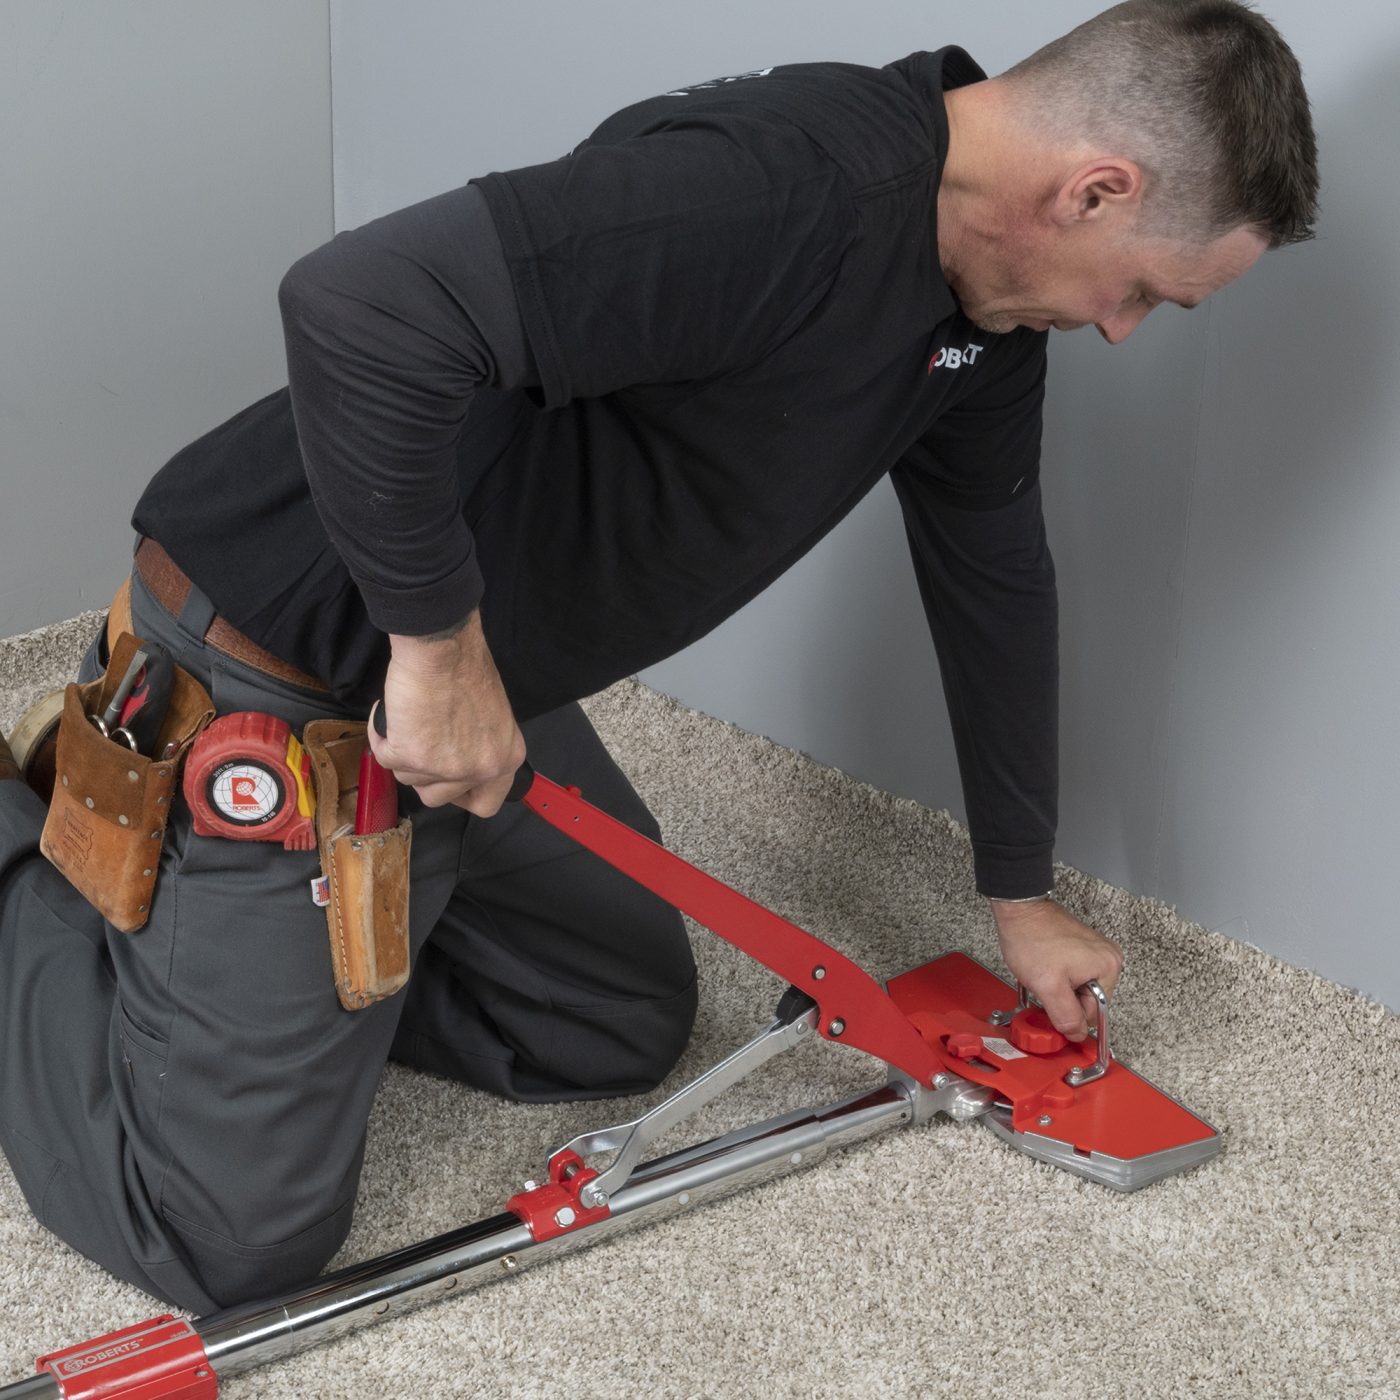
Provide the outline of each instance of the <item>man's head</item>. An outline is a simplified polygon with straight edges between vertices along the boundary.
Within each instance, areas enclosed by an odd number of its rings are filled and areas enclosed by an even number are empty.
[[[1122,341],[1161,300],[1194,305],[1248,269],[1263,251],[1309,239],[1317,200],[1316,152],[1307,99],[1295,57],[1268,21],[1235,0],[1128,0],[1078,27],[990,82],[950,93],[949,276],[969,316],[987,331],[1095,324],[1110,342]],[[960,133],[975,147],[973,164],[957,160]],[[976,190],[978,163],[997,183]]]

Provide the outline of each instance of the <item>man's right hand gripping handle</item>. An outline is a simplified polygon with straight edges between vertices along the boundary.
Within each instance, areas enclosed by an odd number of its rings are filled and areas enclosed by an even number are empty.
[[[391,660],[385,677],[384,702],[373,712],[368,741],[378,762],[393,773],[398,782],[413,787],[426,807],[455,804],[480,817],[494,816],[510,793],[526,754],[525,743],[484,636],[478,611],[474,611],[460,630],[448,636],[428,638],[391,635]]]

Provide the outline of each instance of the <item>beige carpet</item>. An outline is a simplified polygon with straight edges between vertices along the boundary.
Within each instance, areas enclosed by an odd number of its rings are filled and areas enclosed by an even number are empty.
[[[1127,949],[1129,967],[1114,1008],[1114,1050],[1226,1132],[1226,1155],[1207,1167],[1124,1197],[1031,1162],[973,1123],[897,1130],[774,1183],[360,1333],[224,1385],[226,1397],[517,1396],[521,1397],[976,1396],[995,1391],[1072,1400],[1197,1396],[1399,1396],[1400,1019],[1352,992],[1176,918],[1172,910],[1062,868],[1059,896]],[[871,788],[630,682],[591,701],[589,713],[661,820],[671,847],[886,976],[956,947],[997,965],[989,918],[972,891],[966,833],[946,816]],[[357,1225],[338,1263],[352,1262],[495,1213],[551,1147],[585,1128],[631,1116],[644,1102],[522,1108],[391,1066],[373,1116]],[[0,1164],[0,1382],[30,1373],[34,1354],[152,1315],[152,1300],[91,1266],[33,1224],[6,1168]],[[773,1062],[673,1146],[788,1108],[831,1100],[882,1077],[866,1057],[821,1043]],[[765,1025],[781,986],[765,971],[697,928],[703,1011],[676,1085]],[[32,696],[66,676],[94,618],[0,644],[0,727]]]

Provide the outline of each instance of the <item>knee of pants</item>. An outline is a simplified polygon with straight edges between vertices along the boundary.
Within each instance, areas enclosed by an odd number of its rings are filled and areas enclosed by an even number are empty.
[[[245,1245],[165,1212],[166,1225],[177,1235],[190,1266],[208,1294],[221,1308],[263,1299],[306,1285],[323,1270],[348,1235],[355,1205],[352,1198],[329,1215],[288,1238],[268,1244]]]
[[[555,1043],[559,1072],[589,1096],[609,1096],[646,1092],[658,1086],[672,1070],[689,1042],[698,1003],[698,985],[693,978],[680,992],[669,998],[570,1009]]]

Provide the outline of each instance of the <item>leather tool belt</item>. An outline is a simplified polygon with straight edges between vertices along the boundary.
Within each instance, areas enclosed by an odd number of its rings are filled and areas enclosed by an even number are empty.
[[[108,620],[109,663],[103,677],[66,688],[57,741],[55,789],[41,838],[41,851],[91,905],[121,932],[137,933],[149,918],[170,811],[183,765],[187,801],[191,780],[201,785],[190,810],[210,807],[204,785],[216,781],[216,765],[187,761],[201,737],[240,719],[274,722],[270,716],[238,715],[216,721],[212,698],[194,676],[172,665],[168,709],[148,753],[137,751],[97,722],[109,711],[145,642],[130,633],[129,579],[115,598]],[[412,829],[408,819],[380,831],[356,831],[361,762],[367,747],[365,722],[326,719],[308,723],[303,736],[307,774],[314,791],[314,837],[283,841],[289,851],[316,849],[320,854],[332,965],[337,998],[348,1011],[365,1008],[403,988],[410,973],[409,875]],[[310,688],[326,687],[269,654],[216,618],[205,636],[206,643],[260,670]],[[137,570],[162,606],[177,616],[191,585],[160,547],[148,539],[137,553]],[[283,743],[283,764],[303,746]],[[211,839],[196,818],[194,839]],[[238,839],[269,839],[251,831]],[[280,775],[294,788],[297,774]]]

